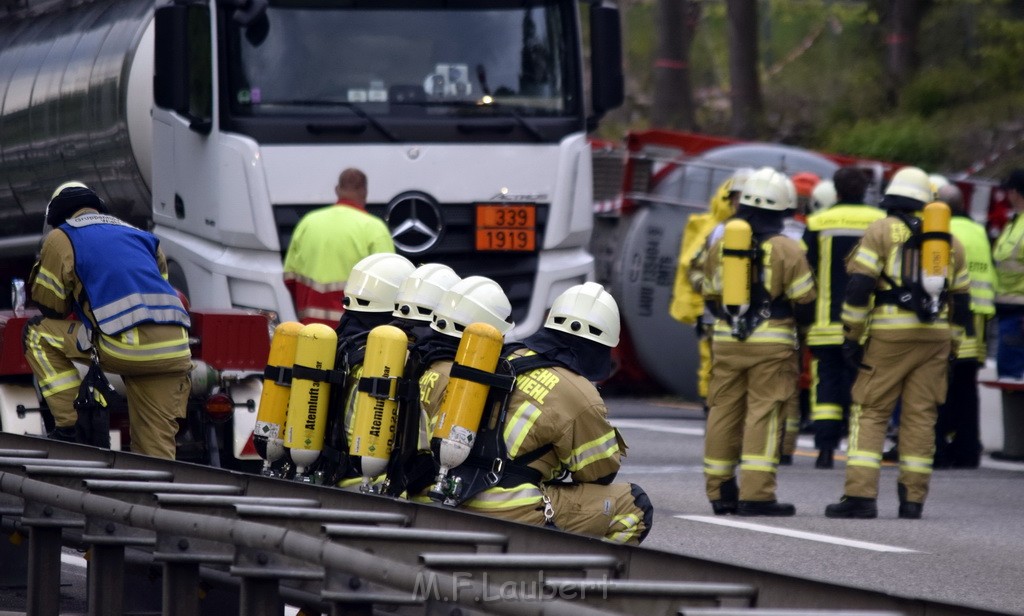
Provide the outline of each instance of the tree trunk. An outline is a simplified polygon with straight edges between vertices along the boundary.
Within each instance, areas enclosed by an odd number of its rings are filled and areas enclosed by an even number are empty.
[[[734,136],[745,138],[753,138],[757,136],[762,123],[763,105],[759,80],[759,67],[757,13],[757,2],[750,0],[727,0],[729,45],[730,96],[732,110],[731,123],[731,131]]]
[[[652,124],[657,127],[690,130],[697,130],[690,64],[690,52],[701,11],[700,3],[693,0],[658,0],[656,29],[657,43],[657,56],[654,63],[653,97],[650,115]]]
[[[932,0],[892,0],[877,3],[879,15],[884,25],[886,52],[885,64],[887,79],[886,88],[887,99],[892,106],[898,104],[900,91],[910,80],[918,66],[917,45],[919,28],[925,14],[932,7]]]

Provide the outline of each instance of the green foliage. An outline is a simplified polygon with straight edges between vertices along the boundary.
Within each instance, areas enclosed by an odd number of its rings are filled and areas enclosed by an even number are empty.
[[[1020,89],[1024,83],[1024,31],[1024,21],[988,18],[979,23],[979,32],[982,43],[977,52],[982,61],[982,71],[989,83],[998,84],[1007,89]]]
[[[921,70],[914,79],[903,88],[900,94],[900,101],[903,111],[928,118],[941,110],[958,103],[972,100],[980,81],[975,72],[962,62],[955,61],[943,66],[935,66]]]
[[[885,31],[876,12],[882,0],[748,0],[757,3],[765,122],[763,138],[818,149],[915,163],[931,169],[960,170],[1019,139],[1024,128],[1024,4],[1019,0],[933,0],[920,26],[918,41],[919,70],[899,92],[895,110],[887,95]],[[728,16],[724,0],[703,0],[700,20],[691,49],[690,63],[698,126],[703,132],[728,135],[730,128]],[[629,103],[602,134],[644,129],[649,123],[658,0],[618,0],[625,11]],[[1013,148],[1003,158],[1017,156]]]
[[[916,115],[890,117],[874,120],[861,120],[846,128],[832,131],[825,149],[834,152],[917,165],[927,169],[941,168],[948,153],[949,144],[946,132]]]

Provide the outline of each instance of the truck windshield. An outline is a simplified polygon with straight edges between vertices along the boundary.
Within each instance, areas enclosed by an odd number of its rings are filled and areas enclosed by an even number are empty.
[[[272,0],[265,15],[245,28],[227,18],[228,105],[233,116],[354,115],[377,118],[413,113],[440,116],[554,117],[579,114],[581,92],[575,23],[576,3],[557,0],[454,2],[439,0],[357,0],[344,3]]]

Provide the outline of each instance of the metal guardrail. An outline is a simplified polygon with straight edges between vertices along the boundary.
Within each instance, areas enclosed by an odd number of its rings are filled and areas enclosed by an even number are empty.
[[[238,587],[238,613],[247,616],[280,615],[283,598],[309,611],[336,614],[423,614],[598,615],[603,614],[801,616],[983,616],[995,613],[900,597],[607,542],[428,505],[21,436],[0,433],[0,519],[5,530],[29,535],[28,548],[0,542],[0,559],[17,550],[27,551],[28,614],[43,616],[59,614],[60,554],[64,543],[88,547],[89,614],[123,614],[125,569],[140,558],[160,568],[163,593],[161,608],[164,615],[191,616],[202,612],[197,590],[201,581]],[[823,609],[835,606],[856,607],[870,612]]]

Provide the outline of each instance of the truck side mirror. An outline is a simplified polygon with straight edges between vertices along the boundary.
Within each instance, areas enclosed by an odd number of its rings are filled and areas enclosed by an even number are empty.
[[[189,109],[188,82],[188,54],[186,50],[188,16],[186,5],[173,4],[159,7],[155,10],[154,66],[153,86],[154,104],[158,107],[186,115]]]
[[[592,83],[592,105],[596,114],[601,115],[620,106],[624,100],[624,82],[622,60],[622,48],[620,16],[618,7],[597,2],[590,7]]]
[[[207,135],[212,127],[213,84],[212,79],[212,46],[210,38],[210,15],[208,6],[193,4],[176,4],[158,7],[155,12],[154,67],[154,102],[157,107],[171,110],[190,120],[190,129]]]

